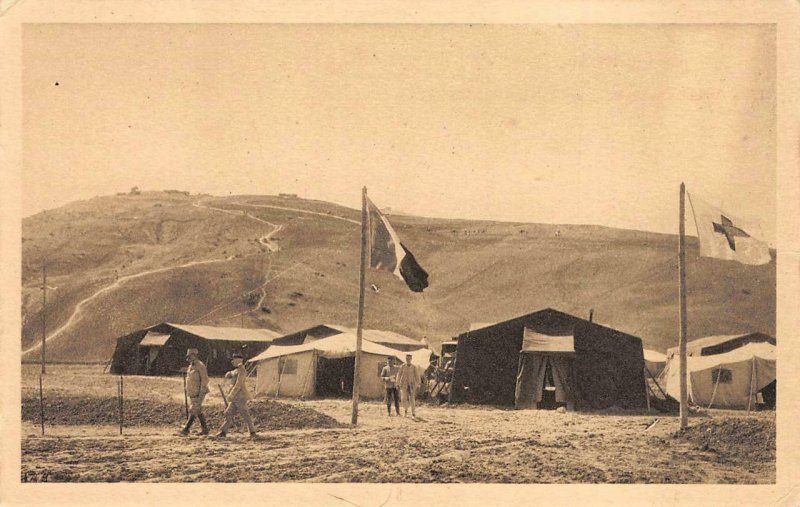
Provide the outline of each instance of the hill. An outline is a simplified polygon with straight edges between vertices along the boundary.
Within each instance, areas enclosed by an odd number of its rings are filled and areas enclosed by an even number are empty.
[[[41,265],[46,259],[49,288],[47,298],[48,357],[53,360],[108,360],[117,336],[163,321],[267,328],[287,332],[323,322],[354,326],[357,308],[360,211],[329,203],[288,196],[201,196],[175,191],[97,197],[22,219],[22,345],[24,358],[35,359],[41,334]],[[440,219],[393,214],[392,224],[430,275],[430,287],[422,294],[414,294],[389,273],[368,271],[368,282],[380,289],[367,291],[365,327],[391,330],[436,343],[466,330],[470,322],[493,322],[549,306],[585,317],[593,308],[596,322],[642,337],[646,347],[663,351],[677,342],[677,237],[669,235],[580,225],[555,225]],[[754,267],[699,257],[696,239],[689,237],[687,256],[689,338],[755,330],[775,334],[776,264]]]

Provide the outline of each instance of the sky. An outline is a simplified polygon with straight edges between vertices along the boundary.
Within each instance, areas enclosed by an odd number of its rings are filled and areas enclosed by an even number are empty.
[[[767,241],[775,237],[776,162],[775,31],[772,25],[242,25],[26,24],[23,34],[23,215],[28,215],[81,199],[127,191],[135,185],[145,190],[176,189],[220,195],[289,193],[359,207],[362,185],[377,205],[426,216],[552,223],[578,223],[676,233],[679,185],[738,216],[760,223]]]

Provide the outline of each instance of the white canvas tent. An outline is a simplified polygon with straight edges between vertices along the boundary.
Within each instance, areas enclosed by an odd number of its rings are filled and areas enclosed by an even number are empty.
[[[352,361],[355,355],[356,345],[356,333],[343,333],[295,346],[273,346],[249,361],[257,366],[256,393],[277,396],[313,397],[326,394],[326,386],[330,386],[331,382],[352,383]],[[426,349],[404,352],[377,344],[363,339],[360,369],[360,395],[365,398],[381,398],[384,394],[384,387],[380,375],[380,369],[389,355],[403,362],[407,353],[412,355],[412,361],[421,376],[429,362],[430,350]]]
[[[689,356],[687,363],[687,381],[690,400],[695,404],[707,407],[747,409],[755,408],[756,394],[776,379],[776,347],[769,343],[750,343],[726,353],[704,356]],[[677,367],[666,369],[664,381],[666,390],[669,395],[678,399],[680,394],[680,383],[679,368]]]
[[[665,367],[667,359],[665,354],[653,350],[643,349],[645,366],[651,375],[655,378],[659,376]]]

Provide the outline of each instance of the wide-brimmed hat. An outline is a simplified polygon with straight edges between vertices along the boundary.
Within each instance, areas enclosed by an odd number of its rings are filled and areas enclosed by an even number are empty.
[[[198,357],[199,353],[198,349],[194,348],[189,348],[186,353],[186,357],[191,356],[193,355]]]

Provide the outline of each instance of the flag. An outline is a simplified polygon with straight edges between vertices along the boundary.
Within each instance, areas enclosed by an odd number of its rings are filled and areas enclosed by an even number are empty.
[[[771,257],[767,243],[759,238],[763,237],[760,227],[756,224],[734,216],[707,203],[698,197],[690,195],[689,198],[695,219],[700,246],[700,256],[736,261],[744,264],[755,265],[762,265],[771,262]]]
[[[406,246],[402,244],[394,229],[374,203],[367,199],[370,229],[369,233],[370,255],[370,267],[390,272],[394,274],[406,283],[413,292],[422,292],[428,285],[428,274],[418,263],[413,255]]]

